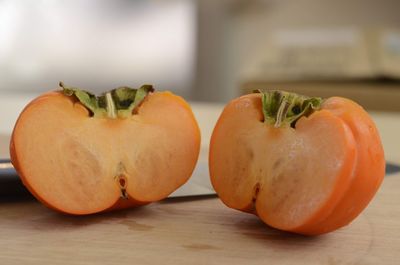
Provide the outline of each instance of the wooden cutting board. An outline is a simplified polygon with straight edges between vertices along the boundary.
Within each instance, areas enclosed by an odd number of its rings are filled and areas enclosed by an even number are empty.
[[[400,250],[400,174],[387,176],[382,187],[374,200],[361,216],[347,227],[326,235],[315,237],[304,237],[282,232],[269,228],[254,216],[226,208],[216,197],[199,198],[173,199],[139,208],[83,217],[66,216],[47,209],[36,201],[0,202],[0,264],[188,264],[341,264],[399,264]]]

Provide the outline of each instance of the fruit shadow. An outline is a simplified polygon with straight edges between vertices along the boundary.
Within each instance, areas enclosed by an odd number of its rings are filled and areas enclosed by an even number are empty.
[[[159,204],[173,204],[199,200],[211,199],[217,197],[214,195],[208,195],[204,196],[200,196],[178,197],[170,198],[154,203],[132,208],[120,209],[87,215],[77,216],[60,213],[49,210],[51,213],[42,219],[41,222],[45,224],[44,227],[55,225],[66,228],[79,227],[85,227],[96,224],[115,223],[113,222],[122,223],[127,219],[132,220],[138,220],[152,217],[158,215],[158,211],[160,211],[157,206]]]
[[[248,216],[248,218],[243,218],[233,226],[244,236],[248,238],[248,240],[260,242],[268,246],[278,250],[293,251],[300,251],[311,247],[317,244],[324,242],[326,239],[326,235],[314,236],[306,236],[298,234],[278,230],[267,225],[255,216]]]
[[[32,223],[33,228],[37,230],[72,230],[83,229],[92,226],[97,225],[118,224],[126,222],[128,219],[131,222],[136,222],[133,220],[139,220],[154,215],[154,211],[147,206],[142,206],[134,208],[122,209],[104,212],[87,215],[83,215],[77,216],[60,213],[54,211],[43,207],[43,211],[48,211],[43,216],[36,219]]]

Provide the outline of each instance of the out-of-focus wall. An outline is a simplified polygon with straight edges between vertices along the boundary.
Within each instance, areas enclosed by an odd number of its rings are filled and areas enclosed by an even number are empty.
[[[100,92],[121,85],[137,86],[143,83],[151,83],[161,89],[169,89],[192,100],[211,101],[226,101],[238,95],[240,85],[245,81],[243,75],[260,55],[274,52],[265,48],[272,32],[281,30],[314,29],[367,29],[400,28],[400,0],[350,0],[346,1],[314,0],[196,0],[107,1],[103,0],[69,1],[22,1],[2,0],[0,6],[0,91],[43,91],[55,88],[58,81],[63,80],[68,85],[74,85]]]
[[[356,0],[340,1],[318,0],[250,0],[223,1],[201,0],[199,4],[199,26],[200,30],[198,47],[199,51],[199,57],[197,67],[198,71],[197,78],[201,80],[197,84],[196,97],[203,100],[226,101],[238,95],[240,86],[242,82],[242,73],[246,71],[246,67],[252,64],[251,60],[262,53],[273,52],[273,51],[264,50],[270,34],[275,31],[282,29],[290,30],[303,29],[368,29],[400,28],[400,17],[397,12],[400,8],[400,1],[390,0],[375,1],[371,0]]]

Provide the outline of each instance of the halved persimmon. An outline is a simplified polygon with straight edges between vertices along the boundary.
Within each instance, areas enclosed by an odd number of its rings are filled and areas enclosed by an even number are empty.
[[[123,87],[108,92],[98,97],[79,89],[64,87],[61,83],[63,90],[44,94],[32,101],[20,115],[13,131],[10,149],[12,162],[26,187],[42,202],[52,208],[69,214],[89,214],[111,209],[140,205],[160,200],[166,197],[189,179],[197,162],[200,145],[200,134],[198,126],[190,107],[183,99],[169,92],[154,92],[151,86],[143,86],[139,89]]]
[[[211,181],[221,200],[229,207],[258,215],[265,223],[278,229],[304,234],[315,235],[329,232],[348,224],[365,208],[378,189],[384,176],[385,168],[384,154],[378,132],[371,118],[359,105],[348,99],[335,97],[324,100],[317,98],[311,98],[281,91],[261,91],[240,97],[230,102],[223,111],[216,125],[211,138],[209,160]]]

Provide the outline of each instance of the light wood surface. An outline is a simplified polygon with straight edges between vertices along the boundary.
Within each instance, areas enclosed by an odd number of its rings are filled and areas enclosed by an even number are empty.
[[[36,201],[27,199],[10,200],[0,199],[0,264],[164,264],[328,264],[360,264],[364,265],[381,264],[400,264],[400,173],[386,177],[377,195],[365,211],[349,226],[329,234],[317,237],[304,237],[278,231],[264,225],[257,217],[227,208],[215,197],[206,197],[170,199],[139,208],[82,217],[66,216],[48,209]],[[375,113],[374,117],[381,132],[387,159],[393,162],[400,162],[399,151],[400,115],[396,114]]]
[[[360,217],[347,227],[326,235],[315,237],[304,237],[277,231],[266,226],[254,216],[229,209],[216,198],[170,200],[135,209],[83,217],[74,217],[58,214],[33,201],[2,203],[0,210],[0,264],[180,264],[364,264],[399,264],[400,246],[400,209],[399,204],[400,174],[387,177],[381,189],[372,203]]]

